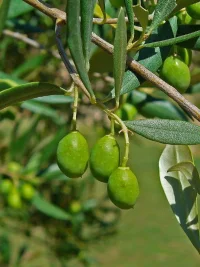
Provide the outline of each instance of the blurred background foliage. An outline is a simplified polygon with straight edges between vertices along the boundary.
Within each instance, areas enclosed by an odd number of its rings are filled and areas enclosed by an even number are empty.
[[[70,122],[72,115],[72,98],[61,96],[50,96],[27,101],[0,111],[0,266],[35,266],[123,266],[127,267],[162,266],[166,264],[173,266],[192,267],[199,266],[198,256],[176,222],[164,196],[159,182],[158,171],[158,160],[164,146],[144,139],[134,135],[131,139],[131,147],[130,164],[137,176],[141,187],[141,196],[134,210],[121,212],[106,198],[106,185],[93,179],[89,171],[82,179],[72,180],[63,175],[57,167],[55,155],[58,142],[70,129]],[[70,86],[70,79],[58,55],[55,43],[54,24],[51,19],[21,1],[12,0],[4,31],[0,41],[0,91],[13,85],[34,81],[50,82],[66,88]],[[124,120],[143,117],[188,120],[187,116],[171,101],[150,84],[145,83],[138,89],[123,97],[120,115]],[[109,132],[109,122],[103,113],[95,108],[90,106],[84,96],[78,112],[78,128],[86,137],[91,148],[97,139]],[[93,86],[98,97],[106,96],[113,87],[112,68],[112,57],[93,45],[91,61],[90,76]],[[191,66],[192,84],[186,97],[200,107],[199,55],[195,52]],[[10,181],[16,190],[20,201],[16,207],[2,185],[6,181]],[[114,30],[108,25],[103,27],[95,25],[94,31],[112,43]],[[34,197],[29,199],[22,194],[23,184],[30,185],[34,192]],[[60,9],[65,10],[65,4],[60,0],[52,0],[47,2]],[[197,167],[200,167],[200,159],[199,146],[195,146],[193,150]],[[35,41],[31,45],[17,38],[15,33],[19,33]],[[117,12],[107,0],[107,11],[110,16],[116,17]],[[118,134],[119,143],[123,149],[123,142]],[[62,39],[65,43],[65,33]]]

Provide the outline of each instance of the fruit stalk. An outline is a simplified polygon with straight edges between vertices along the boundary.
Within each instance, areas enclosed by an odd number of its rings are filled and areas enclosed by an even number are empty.
[[[76,131],[77,129],[76,130],[77,126],[77,122],[76,124],[77,120],[77,116],[78,102],[78,96],[79,98],[78,91],[78,87],[74,85],[74,96],[73,111],[72,126],[72,131]]]

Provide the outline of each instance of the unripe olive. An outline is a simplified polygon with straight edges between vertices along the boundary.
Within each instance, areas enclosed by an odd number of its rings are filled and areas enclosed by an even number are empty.
[[[12,208],[17,209],[21,209],[22,207],[22,203],[21,198],[19,192],[15,189],[13,189],[9,194],[7,198],[8,205]]]
[[[114,170],[119,166],[120,155],[119,146],[114,136],[110,135],[107,135],[98,140],[98,141],[93,148],[91,152],[90,161],[90,168],[93,175],[96,179],[102,182],[107,182],[109,177]]]
[[[182,12],[182,10],[178,12],[177,15],[178,20],[178,24],[184,24],[189,25],[194,23],[195,21],[184,9]]]
[[[31,200],[35,194],[35,190],[33,186],[32,185],[28,183],[24,183],[21,187],[20,190],[20,194],[23,198],[27,200]]]
[[[126,121],[124,120],[133,120],[137,113],[137,110],[134,105],[133,105],[129,103],[125,103],[122,107],[122,118],[121,116],[122,120]]]
[[[107,191],[108,189],[108,194],[112,202],[118,207],[122,209],[129,209],[133,207],[139,195],[139,187],[137,179],[133,172],[131,171],[129,167],[119,167],[113,172],[109,178],[108,182]]]
[[[86,170],[88,162],[89,156],[89,151],[87,142],[83,135],[77,131],[73,131],[67,135],[59,142],[57,150],[57,162],[60,169],[64,174],[71,178],[75,178],[80,177],[83,175]]]
[[[190,66],[192,59],[192,51],[191,49],[183,48],[185,47],[176,46],[177,52],[177,54],[184,63],[188,66]]]
[[[189,15],[193,18],[197,20],[199,20],[200,18],[200,2],[194,4],[187,6],[187,7],[186,9]]]
[[[77,213],[81,211],[82,207],[81,208],[81,203],[79,201],[75,200],[71,202],[70,205],[69,209],[71,213]]]
[[[189,87],[191,78],[190,73],[188,66],[177,57],[173,56],[170,56],[165,60],[160,73],[161,78],[171,85],[175,87],[180,93],[184,93],[187,89]]]
[[[124,6],[124,0],[110,0],[111,5],[116,8],[121,8],[119,7]]]
[[[7,194],[12,190],[13,186],[13,184],[10,179],[3,179],[0,183],[0,191],[1,193],[6,195]]]

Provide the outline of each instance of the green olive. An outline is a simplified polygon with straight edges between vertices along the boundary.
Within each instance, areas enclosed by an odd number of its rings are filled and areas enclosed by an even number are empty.
[[[193,18],[197,20],[199,20],[200,18],[200,2],[193,4],[188,6],[186,9],[189,15]]]
[[[175,87],[180,93],[184,93],[187,89],[189,87],[191,78],[190,73],[190,71],[187,65],[177,57],[173,56],[170,56],[165,60],[160,73],[161,78],[171,85]]]
[[[110,0],[111,5],[116,8],[121,8],[119,7],[124,6],[124,0]]]
[[[86,170],[88,162],[89,156],[89,151],[87,142],[83,135],[77,131],[73,131],[67,135],[59,142],[57,150],[57,162],[60,169],[64,174],[71,178],[77,178],[82,176]]]
[[[189,25],[195,23],[195,21],[184,9],[182,12],[182,10],[177,13],[178,24],[184,24]]]
[[[128,209],[133,208],[134,205],[139,195],[139,188],[137,179],[133,172],[131,171],[129,167],[119,167],[113,172],[109,178],[108,183],[108,194],[112,202],[118,207],[122,209]]]
[[[9,194],[7,198],[8,205],[12,208],[17,209],[21,209],[22,207],[22,203],[20,195],[18,191],[16,190],[18,189],[13,189]]]
[[[21,187],[20,190],[20,194],[23,198],[27,200],[31,200],[35,194],[35,190],[33,186],[32,185],[28,183],[24,183]]]
[[[122,107],[122,120],[133,120],[137,113],[137,110],[134,105],[133,105],[129,103],[125,103]]]
[[[90,161],[90,168],[93,175],[96,179],[102,182],[107,182],[109,177],[114,170],[119,166],[120,157],[120,153],[119,146],[115,138],[111,135],[107,135],[98,140],[98,141],[93,148],[91,152]]]
[[[81,208],[81,203],[79,201],[75,200],[73,200],[70,204],[70,205],[69,209],[71,213],[77,213],[81,211],[82,207]]]
[[[192,59],[192,51],[191,49],[183,48],[185,47],[176,46],[177,54],[184,63],[188,66],[190,66]]]
[[[0,183],[0,192],[3,194],[7,194],[12,190],[13,186],[13,184],[11,180],[9,179],[3,179]]]

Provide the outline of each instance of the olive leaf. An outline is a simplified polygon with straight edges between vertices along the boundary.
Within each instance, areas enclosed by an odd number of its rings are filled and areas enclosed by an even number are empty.
[[[200,194],[200,179],[198,171],[193,162],[187,161],[189,162],[181,162],[174,165],[170,168],[169,168],[168,172],[180,171],[178,172],[180,172],[186,177],[190,184],[197,193]]]
[[[134,38],[134,14],[132,4],[132,0],[124,0],[126,9],[126,12],[128,17],[130,32],[130,38],[128,42],[128,43],[132,43],[132,42]]]
[[[50,95],[64,95],[66,91],[62,88],[53,84],[48,83],[32,82],[33,83],[29,83],[16,86],[0,91],[0,110],[11,105],[13,105],[19,102],[31,99],[38,97]]]
[[[177,36],[182,36],[190,34],[194,32],[199,32],[200,30],[200,25],[179,25],[178,29]],[[199,35],[195,37],[181,42],[180,41],[179,45],[193,50],[200,50],[200,39]]]
[[[139,4],[138,5],[134,5],[133,8],[134,13],[143,29],[143,31],[144,33],[148,25],[148,18],[149,12],[145,9]]]
[[[126,63],[126,58],[127,38],[127,33],[125,17],[124,10],[123,8],[120,8],[115,36],[114,43],[113,62],[114,66],[113,67],[113,71],[115,83],[115,94],[116,106],[119,106],[119,102],[120,92],[125,71]]]
[[[148,139],[158,142],[168,144],[182,145],[186,144],[191,145],[200,144],[200,126],[195,125],[191,123],[183,121],[168,120],[154,119],[146,119],[148,120],[143,119],[145,120],[124,121],[125,125],[131,130],[136,133]]]
[[[4,28],[5,24],[8,14],[10,4],[11,0],[3,0],[3,1],[0,7],[0,37],[2,33],[2,32]]]
[[[147,34],[151,34],[152,31],[158,27],[160,23],[166,19],[175,8],[176,6],[176,0],[159,0],[156,6],[153,19],[151,24],[150,26]]]
[[[67,41],[70,52],[78,73],[83,83],[87,89],[93,99],[95,99],[94,93],[91,86],[86,67],[85,62],[83,51],[81,35],[80,22],[79,15],[80,17],[80,0],[68,0],[67,3],[66,14],[67,12]]]
[[[92,32],[93,20],[93,15],[94,9],[96,2],[96,0],[92,0],[84,1],[86,0],[81,0],[81,31],[83,50],[83,54],[85,59],[86,69],[89,70],[89,61],[90,57],[91,41]]]
[[[33,206],[41,212],[47,215],[48,216],[52,217],[56,219],[63,220],[71,220],[71,216],[64,210],[60,208],[49,202],[41,196],[38,194],[36,194],[33,199],[32,202]]]
[[[196,249],[200,253],[199,225],[198,218],[197,196],[196,192],[190,184],[185,176],[180,172],[168,172],[172,166],[182,162],[192,162],[192,156],[189,147],[184,145],[180,146],[175,146],[167,145],[162,154],[160,158],[159,163],[160,178],[161,184],[167,199],[176,218],[178,222]]]
[[[199,0],[176,0],[176,3],[177,5],[173,12],[173,14],[180,10],[181,9],[188,6],[193,4],[199,2]]]

